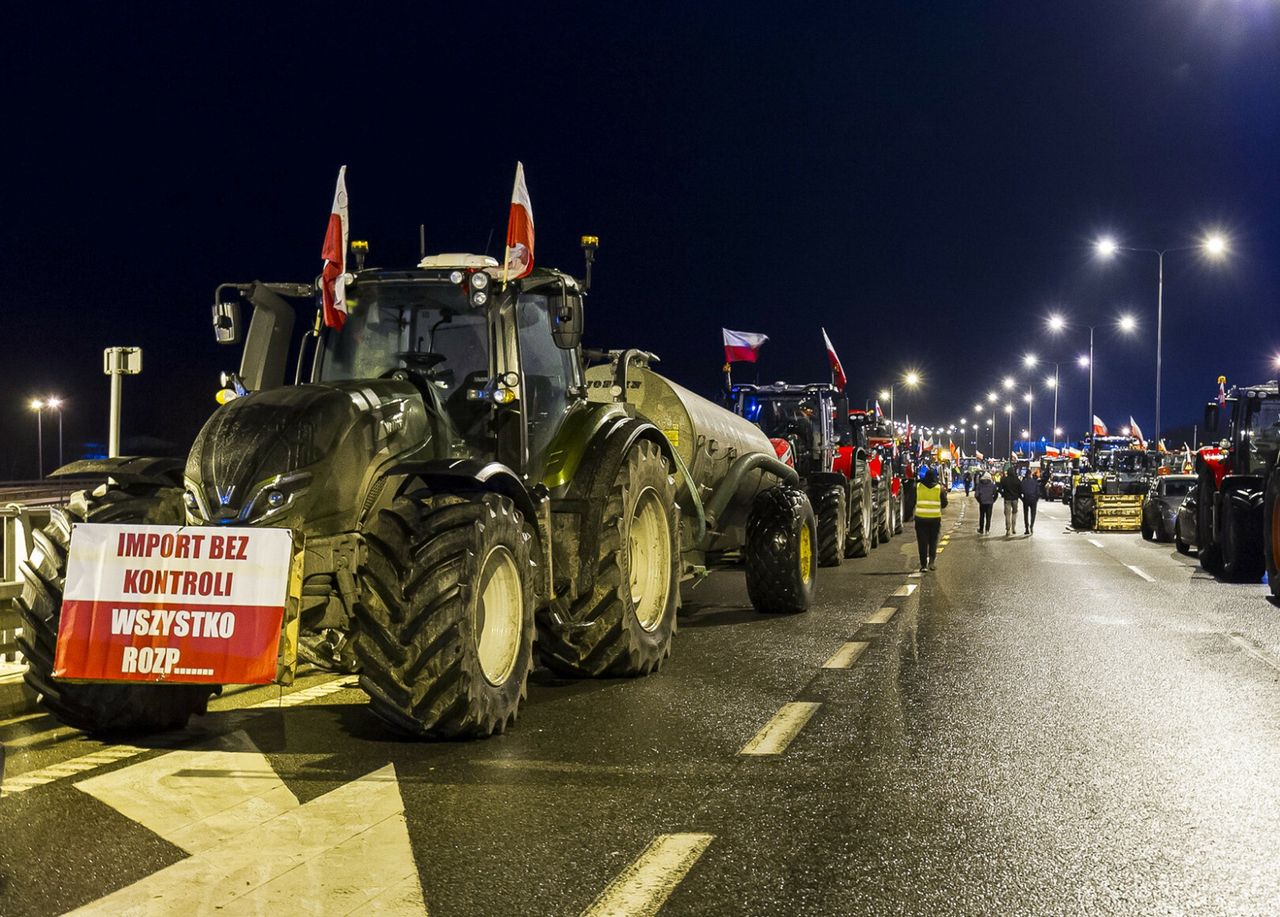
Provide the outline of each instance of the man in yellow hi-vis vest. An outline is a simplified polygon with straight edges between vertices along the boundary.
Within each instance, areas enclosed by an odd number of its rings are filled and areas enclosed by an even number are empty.
[[[936,469],[932,466],[922,466],[915,483],[916,493],[915,524],[921,571],[936,569],[936,556],[941,526],[941,516],[947,502],[946,492],[941,486]]]

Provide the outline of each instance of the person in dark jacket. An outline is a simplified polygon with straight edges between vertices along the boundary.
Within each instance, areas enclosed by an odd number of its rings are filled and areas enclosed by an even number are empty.
[[[947,506],[946,490],[941,486],[936,469],[932,466],[922,466],[915,488],[916,495],[915,524],[921,572],[936,569],[936,557],[941,525],[942,510]]]
[[[963,475],[963,484],[966,498],[969,497],[971,488],[972,480],[970,472],[966,470]]]
[[[1016,527],[1017,505],[1022,493],[1020,481],[1012,464],[1006,464],[1001,477],[999,489],[1004,502],[1004,511],[1006,528],[1005,537],[1010,537],[1016,533]]]
[[[997,498],[997,487],[990,474],[984,472],[977,482],[975,490],[979,509],[979,524],[978,529],[980,535],[989,533],[994,504]]]
[[[1039,471],[1028,471],[1021,483],[1021,491],[1023,507],[1024,534],[1033,534],[1037,508],[1041,493]]]

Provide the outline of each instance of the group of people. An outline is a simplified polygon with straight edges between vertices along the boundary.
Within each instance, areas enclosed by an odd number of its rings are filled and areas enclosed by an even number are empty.
[[[973,488],[979,507],[979,534],[989,534],[994,507],[997,499],[1003,499],[1006,537],[1016,535],[1017,509],[1020,501],[1023,509],[1023,534],[1033,534],[1041,491],[1038,469],[1029,470],[1020,480],[1013,465],[1005,464],[998,483],[988,471],[981,472],[976,478],[967,470],[962,478],[967,497]]]

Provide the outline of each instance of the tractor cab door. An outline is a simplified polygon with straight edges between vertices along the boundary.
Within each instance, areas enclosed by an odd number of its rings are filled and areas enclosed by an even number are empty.
[[[519,355],[524,423],[527,430],[527,443],[523,468],[532,480],[540,479],[545,463],[547,449],[577,401],[570,394],[582,385],[578,349],[563,349],[556,345],[552,332],[549,297],[539,293],[521,293],[515,305],[515,323]]]

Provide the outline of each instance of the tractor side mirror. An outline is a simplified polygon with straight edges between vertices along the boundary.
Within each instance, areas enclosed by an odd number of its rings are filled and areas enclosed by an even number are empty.
[[[1215,401],[1206,404],[1204,415],[1204,425],[1206,432],[1213,433],[1218,432],[1219,426],[1219,404]]]
[[[549,297],[549,307],[553,339],[556,346],[564,350],[573,350],[579,346],[584,328],[584,314],[582,297],[578,292],[569,290],[562,284],[557,291]]]
[[[223,345],[231,345],[238,344],[241,338],[240,319],[240,303],[238,299],[231,301],[216,301],[212,309],[212,318],[216,342]]]

